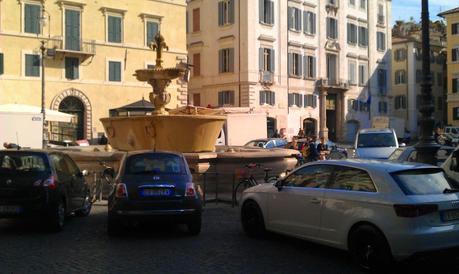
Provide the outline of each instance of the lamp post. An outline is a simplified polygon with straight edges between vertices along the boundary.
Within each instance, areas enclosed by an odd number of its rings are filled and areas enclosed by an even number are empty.
[[[439,146],[435,141],[433,134],[435,121],[431,114],[434,112],[434,106],[432,98],[432,83],[430,67],[430,25],[428,0],[422,0],[422,73],[421,96],[421,105],[420,110],[422,117],[420,120],[420,128],[421,134],[418,142],[415,146],[417,153],[417,161],[419,162],[428,163],[436,165],[435,160],[435,155],[439,148]]]
[[[47,41],[43,38],[40,42],[41,62],[41,110],[43,127],[42,128],[42,148],[45,149],[48,144],[48,129],[46,119],[46,110],[45,106],[46,102],[45,91],[45,58],[47,49],[45,45]],[[48,40],[50,37],[50,14],[42,7],[42,13],[39,19],[40,21],[42,31],[47,22],[48,24]]]

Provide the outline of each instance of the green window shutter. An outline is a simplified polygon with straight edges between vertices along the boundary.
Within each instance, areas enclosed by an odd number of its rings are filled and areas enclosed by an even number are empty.
[[[159,28],[158,23],[154,22],[147,22],[147,45],[148,47],[149,43],[153,41],[155,37],[158,32]]]
[[[4,54],[2,53],[0,53],[0,75],[4,74]]]
[[[228,21],[231,25],[232,24],[234,23],[235,5],[235,1],[237,0],[230,0],[229,5],[229,16]]]
[[[65,48],[68,50],[80,51],[80,12],[75,10],[66,10],[65,13]]]
[[[270,49],[270,69],[271,69],[270,71],[274,73],[275,71],[275,51],[274,49]]]
[[[31,77],[39,77],[40,75],[40,59],[39,55],[27,54],[25,56],[25,75]]]
[[[108,41],[114,43],[121,43],[121,23],[122,25],[121,19],[120,17],[110,16],[108,18]]]
[[[80,78],[79,77],[79,59],[77,58],[66,57],[65,60],[65,74],[67,79],[71,79],[71,80]]]
[[[109,61],[109,81],[116,82],[121,82],[121,62]]]
[[[24,32],[28,33],[39,34],[40,32],[40,22],[41,8],[39,5],[25,4],[24,9]]]

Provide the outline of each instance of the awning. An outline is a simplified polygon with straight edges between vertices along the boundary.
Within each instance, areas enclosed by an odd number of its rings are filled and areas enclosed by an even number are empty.
[[[11,114],[15,113],[30,114],[41,114],[41,108],[36,106],[27,105],[19,104],[7,104],[3,105],[0,105],[0,113],[6,113]],[[45,109],[45,120],[53,122],[70,122],[74,115],[69,114],[49,109]]]

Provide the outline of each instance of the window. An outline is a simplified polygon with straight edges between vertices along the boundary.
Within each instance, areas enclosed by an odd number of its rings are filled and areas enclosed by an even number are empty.
[[[155,65],[153,64],[147,64],[147,69],[154,69],[155,67]]]
[[[260,71],[267,72],[274,72],[275,70],[275,51],[274,49],[266,48],[260,48],[259,51],[259,67]]]
[[[348,78],[349,82],[351,85],[355,85],[357,84],[356,69],[357,65],[356,62],[352,61],[349,61],[348,66]]]
[[[65,75],[66,79],[72,80],[80,78],[79,77],[79,59],[77,58],[69,57],[65,57]]]
[[[455,62],[459,61],[459,48],[453,48],[452,51],[452,61]]]
[[[199,93],[195,93],[192,98],[193,100],[193,105],[196,106],[200,106],[201,104],[200,95]]]
[[[333,54],[327,54],[326,57],[326,61],[327,77],[329,84],[331,84],[333,85],[337,83],[338,75],[337,67],[338,67],[337,55]]]
[[[234,11],[235,9],[234,4],[235,0],[225,0],[218,2],[218,22],[219,26],[229,25],[234,23]]]
[[[66,9],[65,12],[65,50],[80,51],[81,47],[81,32],[80,34],[81,29],[80,18],[81,12],[77,10]]]
[[[301,31],[301,10],[297,9],[299,8],[288,7],[288,29],[290,30],[297,31]]]
[[[234,106],[234,91],[230,90],[232,91],[220,91],[218,94],[218,104],[220,107],[228,105],[232,106],[233,104]]]
[[[384,94],[385,96],[387,85],[387,71],[384,69],[378,69],[377,76],[379,92],[382,96]]]
[[[327,4],[330,5],[337,6],[338,4],[338,0],[327,0]]]
[[[314,35],[316,34],[316,14],[308,11],[304,11],[303,16],[304,26],[303,30],[305,34]]]
[[[197,54],[193,54],[193,76],[200,76],[200,59],[200,53],[195,53]]]
[[[368,29],[366,27],[360,26],[359,27],[359,35],[358,33],[359,46],[363,47],[367,47],[368,45]]]
[[[223,49],[219,50],[219,73],[234,72],[234,48],[226,48],[228,49]]]
[[[114,82],[121,82],[121,62],[113,61],[109,61],[109,81]]]
[[[459,23],[454,23],[450,26],[452,26],[452,35],[458,35],[459,33]]]
[[[32,77],[39,77],[40,75],[40,57],[39,55],[31,54],[25,54],[25,76]]]
[[[261,90],[259,96],[260,94],[260,105],[265,105],[265,104],[273,106],[275,105],[275,92],[267,90]]]
[[[386,33],[381,32],[377,32],[377,49],[381,51],[384,51],[386,49],[385,34]]]
[[[403,192],[407,195],[430,195],[437,194],[442,195],[446,189],[451,189],[453,187],[445,176],[444,170],[437,168],[430,168],[428,169],[422,169],[406,170],[394,173],[391,174]]]
[[[122,41],[122,18],[118,16],[108,16],[107,19],[107,38],[108,42],[115,43],[121,43]]]
[[[452,81],[452,93],[457,93],[459,90],[459,78],[453,78]]]
[[[296,53],[289,53],[288,56],[289,72],[289,76],[292,76],[301,77],[302,73],[302,57],[300,54]]]
[[[397,49],[395,52],[395,60],[398,61],[404,61],[406,58],[406,50],[404,49]]]
[[[189,14],[187,10],[185,19],[186,23],[186,33],[189,33]]]
[[[355,4],[356,0],[349,0],[349,5],[353,7],[355,6]]]
[[[366,64],[359,64],[359,85],[361,86],[365,86],[367,84],[368,78],[368,69]]]
[[[378,109],[379,113],[383,113],[383,114],[387,113],[387,102],[384,102],[382,101],[378,103]]]
[[[335,18],[327,17],[327,38],[332,39],[338,39],[338,22]]]
[[[355,45],[357,42],[357,26],[355,24],[349,23],[347,25],[347,42],[350,44]]]
[[[459,107],[455,107],[454,109],[453,107],[453,120],[459,120]]]
[[[274,23],[274,2],[271,0],[259,0],[259,19],[260,23],[271,25],[275,24]]]
[[[376,188],[371,178],[367,172],[359,169],[348,167],[336,167],[334,179],[330,185],[326,188],[334,189],[351,191],[372,192],[376,192]]]
[[[366,10],[367,2],[366,0],[360,0],[360,8]]]
[[[146,176],[154,174],[182,174],[180,175],[186,174],[186,165],[183,160],[181,156],[176,155],[168,153],[143,153],[141,154],[133,155],[127,158],[126,165],[126,174],[132,175],[137,174],[146,174]]]
[[[307,95],[309,94],[305,95],[304,96],[304,107],[309,107],[316,108],[317,106],[317,96],[311,94]]]
[[[385,24],[384,9],[384,5],[382,4],[378,4],[378,24],[383,25]]]
[[[313,79],[316,78],[316,58],[313,56],[304,56],[304,77],[309,79]]]
[[[200,31],[200,10],[198,7],[197,9],[193,9],[193,32],[197,32]]]
[[[395,72],[395,84],[397,85],[402,84],[406,84],[406,72],[403,70],[399,70]]]
[[[40,5],[30,4],[25,4],[24,7],[24,32],[26,33],[39,34],[41,33],[40,28],[41,6]]]
[[[292,173],[283,180],[283,186],[288,187],[299,187],[320,188],[324,188],[329,181],[333,170],[333,168],[327,165],[314,165],[310,166],[306,166]]]
[[[146,46],[148,47],[154,40],[159,30],[159,23],[154,21],[147,21],[146,24]]]
[[[0,75],[4,74],[4,54],[2,53],[0,53]]]
[[[294,106],[301,107],[303,106],[303,96],[301,94],[297,93],[290,93],[289,95],[288,93],[288,97],[289,105],[290,107]]]
[[[402,95],[400,96],[396,96],[395,99],[395,108],[396,110],[401,109],[406,109],[407,105],[406,107],[406,96]]]

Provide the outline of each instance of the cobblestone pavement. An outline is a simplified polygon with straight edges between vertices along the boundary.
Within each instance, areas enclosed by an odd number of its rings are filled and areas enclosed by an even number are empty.
[[[0,273],[175,273],[362,273],[359,268],[352,264],[345,252],[278,235],[271,235],[264,239],[251,239],[245,236],[240,227],[237,210],[226,206],[210,206],[205,209],[203,220],[203,230],[200,236],[194,237],[186,235],[184,227],[145,227],[131,231],[127,237],[111,239],[106,236],[106,206],[95,206],[90,216],[85,218],[73,217],[69,219],[64,231],[57,234],[50,234],[39,228],[38,224],[20,221],[0,220]],[[436,273],[459,273],[456,263],[450,263],[439,272],[438,267],[444,263],[435,260],[402,266],[402,273],[412,273],[413,267],[424,270],[426,265],[437,268]]]

